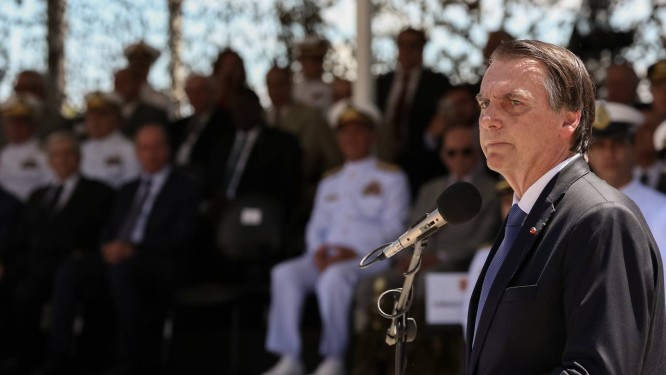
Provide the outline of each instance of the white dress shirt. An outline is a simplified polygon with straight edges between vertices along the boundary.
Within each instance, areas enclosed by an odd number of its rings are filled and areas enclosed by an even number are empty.
[[[529,214],[534,205],[544,189],[551,179],[571,162],[582,155],[577,154],[563,161],[547,172],[528,188],[524,194],[519,200],[514,192],[513,204],[518,204],[521,210],[527,214]]]

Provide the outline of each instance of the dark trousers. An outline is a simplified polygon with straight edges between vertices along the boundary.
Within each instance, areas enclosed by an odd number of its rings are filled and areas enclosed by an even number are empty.
[[[13,299],[15,331],[16,354],[20,362],[27,365],[33,365],[42,361],[42,339],[44,332],[40,324],[44,313],[46,304],[50,302],[51,308],[47,323],[49,327],[48,354],[55,356],[70,357],[74,355],[74,343],[73,324],[76,316],[81,311],[84,318],[84,333],[93,340],[86,346],[88,353],[99,354],[102,350],[99,345],[109,341],[110,329],[112,320],[109,314],[110,301],[107,290],[103,263],[98,254],[86,254],[75,257],[66,257],[38,254],[28,254],[17,262],[16,267],[12,271],[11,279],[14,286]]]
[[[65,260],[57,269],[54,276],[54,283],[52,301],[52,323],[49,347],[51,356],[68,358],[74,355],[75,342],[73,327],[77,315],[83,318],[83,328],[77,348],[77,355],[87,367],[103,367],[109,363],[114,347],[109,344],[113,338],[115,326],[111,297],[109,292],[106,275],[106,266],[98,253]]]
[[[109,266],[110,285],[117,315],[117,323],[119,339],[119,372],[130,374],[156,373],[160,371],[160,358],[162,346],[162,335],[165,319],[172,301],[176,285],[176,263],[173,258],[141,254],[137,255],[118,264]]]

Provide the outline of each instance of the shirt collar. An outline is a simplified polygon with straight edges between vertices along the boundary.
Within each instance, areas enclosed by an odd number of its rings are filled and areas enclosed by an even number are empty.
[[[57,176],[54,175],[51,184],[55,186],[62,185],[64,190],[65,189],[69,189],[76,185],[80,178],[80,176],[78,172],[72,175],[63,181],[60,181]]]
[[[561,162],[542,176],[533,184],[528,188],[522,198],[518,199],[514,192],[513,203],[518,205],[523,212],[529,214],[534,205],[544,189],[551,179],[572,161],[581,156],[579,153],[574,155]]]
[[[348,170],[357,170],[365,168],[373,164],[376,160],[377,159],[373,156],[369,156],[363,159],[352,161],[348,161],[350,160],[345,161],[344,168]]]
[[[144,172],[141,173],[140,177],[142,181],[150,177],[152,186],[161,186],[168,176],[171,170],[171,165],[166,165],[165,167],[153,174],[151,174]]]
[[[88,142],[93,143],[100,144],[113,142],[124,137],[120,132],[118,129],[114,130],[106,136],[102,138],[96,139],[89,139]]]

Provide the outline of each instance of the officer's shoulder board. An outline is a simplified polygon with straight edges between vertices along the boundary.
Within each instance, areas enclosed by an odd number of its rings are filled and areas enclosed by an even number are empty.
[[[399,165],[380,160],[377,162],[377,166],[381,171],[390,172],[397,172],[401,171],[401,169]]]
[[[321,179],[329,177],[336,174],[342,170],[342,166],[338,166],[324,172]]]

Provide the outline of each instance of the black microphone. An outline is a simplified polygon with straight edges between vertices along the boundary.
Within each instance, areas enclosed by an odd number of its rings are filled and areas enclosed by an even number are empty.
[[[393,256],[402,250],[415,244],[416,241],[424,239],[436,232],[439,228],[448,223],[455,225],[469,220],[476,216],[480,210],[482,205],[482,198],[478,190],[472,184],[465,182],[458,182],[447,188],[437,199],[437,208],[420,221],[413,226],[402,235],[397,240],[385,247],[381,254],[378,255],[377,260],[389,258]]]

